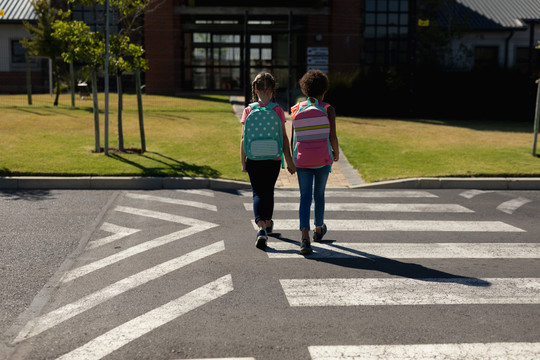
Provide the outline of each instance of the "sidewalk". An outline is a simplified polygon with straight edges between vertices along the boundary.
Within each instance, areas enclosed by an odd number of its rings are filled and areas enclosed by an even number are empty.
[[[327,188],[349,188],[364,184],[364,182],[359,174],[354,169],[347,160],[340,148],[340,159],[332,165],[332,170],[328,179]],[[282,169],[278,178],[276,185],[277,188],[298,188],[297,178],[296,174],[292,175],[286,169]],[[239,121],[240,121],[244,107],[244,96],[231,96],[230,100],[234,111]],[[286,126],[287,136],[291,139],[291,119],[286,109],[284,109],[287,121]]]

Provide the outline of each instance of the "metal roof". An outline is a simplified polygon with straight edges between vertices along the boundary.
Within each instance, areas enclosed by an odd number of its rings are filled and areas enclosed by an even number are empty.
[[[0,23],[5,22],[14,22],[31,21],[36,20],[36,16],[32,5],[31,0],[0,0],[0,13],[3,11],[4,16],[0,15]]]
[[[440,14],[442,22],[448,24],[451,17],[455,21],[465,24],[470,28],[480,30],[527,29],[527,22],[536,21],[540,21],[540,0],[455,0],[453,1],[447,1]]]

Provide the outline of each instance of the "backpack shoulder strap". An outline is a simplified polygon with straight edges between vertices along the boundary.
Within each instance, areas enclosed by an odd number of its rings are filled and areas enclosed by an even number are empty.
[[[260,108],[260,106],[258,102],[252,102],[254,103],[250,103],[249,106],[250,108],[251,106],[252,110],[259,108]]]

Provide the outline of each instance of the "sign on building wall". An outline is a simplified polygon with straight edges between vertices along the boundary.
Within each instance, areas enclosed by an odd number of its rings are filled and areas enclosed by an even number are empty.
[[[325,73],[328,73],[328,47],[307,47],[307,71],[314,69],[318,69]]]

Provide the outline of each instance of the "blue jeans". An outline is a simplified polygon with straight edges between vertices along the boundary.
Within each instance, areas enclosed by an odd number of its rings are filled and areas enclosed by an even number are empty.
[[[331,169],[331,165],[327,165],[320,168],[297,168],[297,174],[300,191],[300,206],[299,210],[300,224],[300,230],[304,228],[310,229],[310,214],[312,199],[314,200],[314,204],[315,226],[322,226],[324,222],[325,200],[325,190],[328,177]]]
[[[260,160],[258,161],[247,159],[246,168],[249,176],[253,194],[253,209],[256,223],[260,220],[271,220],[272,218],[274,207],[274,188],[280,171],[281,161],[271,160]]]

